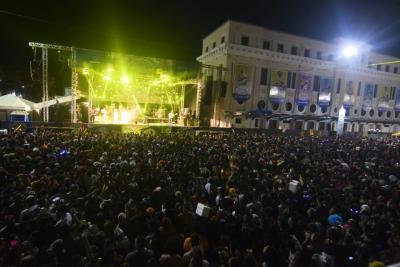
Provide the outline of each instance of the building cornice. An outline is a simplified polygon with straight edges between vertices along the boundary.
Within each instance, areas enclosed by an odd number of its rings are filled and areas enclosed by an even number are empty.
[[[387,72],[379,71],[358,65],[341,64],[336,62],[320,60],[316,59],[276,52],[248,46],[238,45],[239,44],[224,43],[206,53],[203,54],[196,58],[198,61],[205,64],[221,56],[232,55],[246,57],[256,59],[282,63],[292,65],[300,65],[308,68],[312,68],[318,70],[328,70],[332,71],[336,70],[341,72],[345,71],[350,72],[355,75],[365,75],[369,76],[373,79],[381,79],[395,83],[400,83],[400,74],[396,74]]]

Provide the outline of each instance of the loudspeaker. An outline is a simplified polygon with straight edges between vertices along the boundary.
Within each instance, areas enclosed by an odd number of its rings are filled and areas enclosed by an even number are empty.
[[[205,92],[203,100],[203,103],[206,105],[211,105],[212,99],[212,93],[213,83],[212,76],[208,76],[205,83]]]
[[[227,90],[227,82],[223,81],[222,80],[220,87],[220,97],[225,97]]]

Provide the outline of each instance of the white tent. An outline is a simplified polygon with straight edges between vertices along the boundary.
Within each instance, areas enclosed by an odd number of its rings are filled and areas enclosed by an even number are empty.
[[[13,94],[6,94],[8,95],[0,96],[0,110],[19,110],[28,111],[32,110],[35,103],[19,97]]]

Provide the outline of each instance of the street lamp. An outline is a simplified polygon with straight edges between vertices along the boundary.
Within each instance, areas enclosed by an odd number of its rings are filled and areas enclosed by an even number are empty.
[[[340,52],[340,56],[339,60],[341,59],[351,66],[352,63],[354,63],[354,59],[358,56],[359,52],[359,49],[357,45],[352,44],[348,44],[344,46],[343,46]],[[337,131],[336,131],[338,136],[343,136],[345,118],[346,114],[346,110],[344,106],[344,104],[343,103],[339,111],[337,125]],[[346,91],[347,83],[346,79],[344,79],[344,80],[344,88]],[[336,69],[335,71],[334,79],[336,80]],[[336,62],[336,68],[338,67],[339,62]],[[345,99],[346,97],[347,91],[346,93],[345,91],[344,95]],[[351,98],[353,96],[347,95],[348,98]],[[343,100],[344,103],[346,99]],[[346,73],[345,71],[345,75],[346,77]]]
[[[358,55],[359,52],[357,47],[354,45],[348,45],[346,46],[342,49],[342,53],[341,53],[343,57],[348,58],[352,58]]]

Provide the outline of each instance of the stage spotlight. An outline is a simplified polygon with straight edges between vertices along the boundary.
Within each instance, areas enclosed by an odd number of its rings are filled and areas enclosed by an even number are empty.
[[[89,73],[89,69],[87,68],[83,68],[83,72],[82,70],[83,75],[88,75]]]
[[[107,69],[107,73],[111,73],[115,70],[111,67],[108,67]]]
[[[129,77],[127,76],[123,76],[122,78],[122,82],[125,84],[129,84]]]
[[[102,78],[104,78],[104,80],[108,82],[109,81],[111,81],[111,76],[107,75],[106,75]]]
[[[347,58],[350,58],[358,55],[358,50],[356,46],[353,45],[349,45],[345,47],[344,48],[342,52],[342,55]]]

